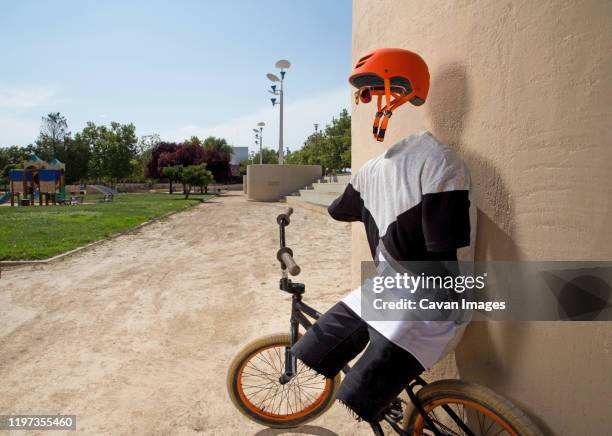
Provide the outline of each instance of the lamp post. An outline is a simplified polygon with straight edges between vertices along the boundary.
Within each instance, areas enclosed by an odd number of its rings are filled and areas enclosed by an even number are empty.
[[[268,91],[274,95],[278,95],[280,100],[280,111],[279,136],[278,163],[282,165],[284,160],[283,131],[283,123],[284,99],[283,84],[286,71],[284,71],[290,67],[290,62],[286,60],[280,60],[276,62],[275,67],[280,69],[280,78],[274,74],[270,73],[266,74],[268,79],[273,82],[280,82],[280,88],[277,92],[276,85],[271,86],[272,91]],[[276,98],[270,98],[274,107],[276,104]]]
[[[259,144],[258,130],[257,129],[253,129],[253,132],[255,132],[255,137],[254,135],[255,141],[255,146],[256,148]],[[261,159],[261,151],[260,153],[260,161]]]
[[[314,142],[315,140],[315,145],[318,146],[318,129],[319,125],[318,123],[314,123],[315,135]],[[325,169],[326,168],[322,167],[322,179],[324,179],[325,175]]]
[[[264,122],[260,122],[256,125],[259,127],[259,130],[255,128],[253,130],[255,134],[256,144],[259,142],[260,154],[260,162],[258,163],[262,164],[263,162],[263,128],[266,124]]]

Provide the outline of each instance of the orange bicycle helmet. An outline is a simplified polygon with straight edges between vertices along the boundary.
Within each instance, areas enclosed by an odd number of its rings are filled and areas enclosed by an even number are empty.
[[[429,72],[425,61],[417,54],[407,50],[391,48],[380,48],[360,58],[356,64],[349,78],[349,82],[358,89],[355,94],[356,102],[370,103],[372,96],[377,96],[377,105],[378,109],[373,122],[373,135],[377,141],[383,141],[389,120],[394,110],[401,105],[408,101],[418,107],[425,102],[429,88]],[[383,96],[385,97],[385,106],[381,105]]]

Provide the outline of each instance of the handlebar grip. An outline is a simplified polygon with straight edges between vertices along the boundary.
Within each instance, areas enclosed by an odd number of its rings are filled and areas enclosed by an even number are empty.
[[[301,269],[294,260],[290,253],[284,253],[280,256],[287,269],[291,275],[296,276],[301,273]]]
[[[293,212],[293,208],[289,207],[282,212],[282,213],[277,216],[277,222],[279,225],[284,222],[285,225],[289,225],[290,221],[289,217],[291,216]]]
[[[279,250],[277,254],[277,258],[281,263],[288,271],[291,275],[296,276],[301,273],[301,269],[295,261],[292,256],[292,252],[289,248],[285,247]]]

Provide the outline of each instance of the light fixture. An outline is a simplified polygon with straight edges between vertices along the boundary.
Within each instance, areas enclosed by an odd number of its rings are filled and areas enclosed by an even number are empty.
[[[267,78],[273,82],[280,82],[280,89],[277,91],[275,84],[271,85],[272,91],[268,91],[272,94],[278,95],[280,99],[279,105],[280,105],[279,135],[278,156],[278,163],[282,165],[284,160],[283,130],[284,95],[283,84],[286,72],[285,70],[289,68],[291,64],[287,59],[280,59],[275,64],[276,68],[280,69],[280,78],[276,75],[272,73],[267,73]],[[276,98],[271,98],[273,108],[276,104]]]

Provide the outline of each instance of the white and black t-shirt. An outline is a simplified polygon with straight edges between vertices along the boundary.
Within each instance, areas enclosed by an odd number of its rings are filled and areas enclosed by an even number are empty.
[[[453,149],[439,142],[428,132],[421,132],[400,141],[381,155],[367,162],[352,178],[344,193],[329,206],[328,211],[334,219],[342,221],[361,221],[364,225],[373,259],[403,261],[424,261],[453,260],[472,261],[475,235],[475,208],[471,196],[471,185],[469,172],[463,160]],[[465,325],[450,321],[366,321],[374,328],[393,342],[412,353],[425,368],[429,368],[453,348],[461,336]],[[343,301],[356,313],[361,314],[361,289],[355,289]]]

